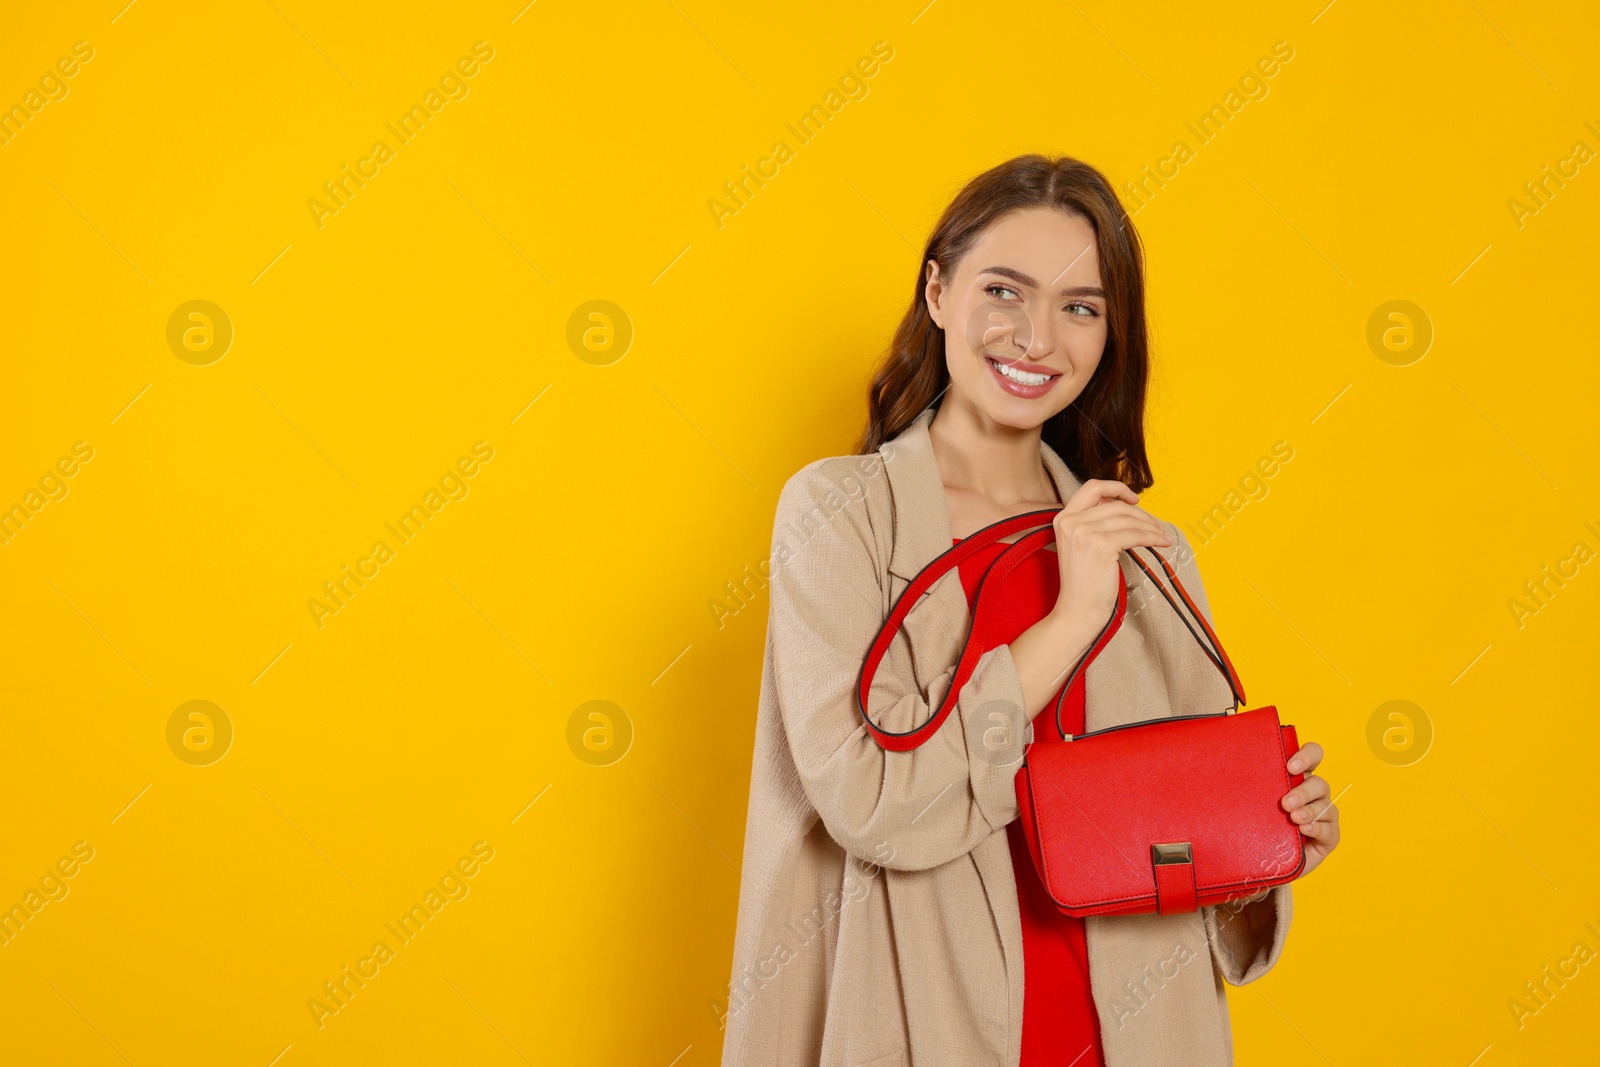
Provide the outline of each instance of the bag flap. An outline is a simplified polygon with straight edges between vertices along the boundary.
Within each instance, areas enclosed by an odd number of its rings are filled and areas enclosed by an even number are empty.
[[[1036,742],[1028,749],[1026,775],[1033,803],[1041,881],[1059,907],[1092,908],[1158,897],[1152,846],[1189,844],[1196,888],[1201,896],[1238,889],[1238,895],[1296,876],[1304,861],[1301,833],[1280,803],[1291,786],[1277,711],[1271,706],[1244,712],[1168,719],[1111,729],[1065,742]]]

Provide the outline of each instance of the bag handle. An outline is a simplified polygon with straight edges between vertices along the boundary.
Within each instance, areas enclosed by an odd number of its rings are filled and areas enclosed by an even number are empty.
[[[1130,549],[1123,551],[1146,575],[1152,584],[1172,608],[1208,659],[1223,675],[1229,686],[1236,710],[1246,702],[1241,681],[1214,631],[1182,585],[1173,567],[1157,550],[1149,546],[1141,546],[1159,561],[1169,580],[1206,636],[1202,638],[1152,569]],[[1067,692],[1079,679],[1080,670],[1086,673],[1087,666],[1099,653],[1106,641],[1098,641],[1081,657],[1070,673],[1057,698],[1054,710],[1058,734],[1065,740],[1071,739],[1062,726],[1061,714]],[[1127,589],[1124,577],[1123,592]],[[1113,621],[1120,622],[1114,614]]]
[[[856,704],[869,733],[885,750],[906,751],[919,747],[940,727],[956,705],[961,690],[985,650],[983,642],[995,593],[1003,580],[1027,557],[1054,539],[1053,519],[1063,508],[1052,508],[1019,514],[986,526],[948,549],[922,568],[893,604],[871,645],[858,673]],[[935,713],[925,722],[906,732],[889,731],[872,722],[866,710],[873,678],[882,659],[909,612],[938,579],[990,543],[1016,532],[1042,526],[1005,549],[987,568],[981,580],[971,619],[952,681]],[[1245,703],[1242,684],[1214,632],[1182,586],[1172,565],[1155,549],[1144,546],[1159,561],[1169,579],[1211,643],[1199,635],[1152,569],[1129,549],[1123,551],[1143,570],[1180,618],[1208,658],[1225,677],[1238,707]],[[1110,618],[1068,674],[1054,708],[1058,732],[1065,738],[1060,715],[1067,693],[1119,628],[1126,609],[1127,584],[1119,569],[1118,600]]]

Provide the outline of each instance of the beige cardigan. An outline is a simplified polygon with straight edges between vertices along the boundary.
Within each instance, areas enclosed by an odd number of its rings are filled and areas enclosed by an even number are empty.
[[[948,509],[929,434],[930,409],[874,455],[821,458],[787,480],[776,509],[767,631],[722,1067],[1015,1067],[1019,1061],[1024,976],[1019,908],[1005,826],[1019,816],[1013,782],[1025,741],[1017,730],[994,729],[994,709],[1023,706],[1020,681],[1007,644],[983,654],[954,711],[930,742],[910,752],[885,752],[865,730],[852,695],[862,657],[894,600],[919,570],[953,543]],[[1209,1067],[1233,1063],[1224,984],[1256,980],[1278,961],[1291,918],[1291,894],[1287,884],[1252,902],[1210,907],[1191,915],[1088,918],[1089,969],[1108,1067]],[[1227,684],[1137,566],[1122,557],[1130,597],[1124,624],[1087,673],[1086,727],[1094,729],[1168,714],[1218,710],[1232,705]],[[948,687],[969,617],[966,595],[952,570],[916,605],[876,676],[869,706],[875,723],[900,731],[922,722]],[[1166,555],[1209,622],[1210,611],[1189,544],[1175,524],[1165,523],[1176,541]],[[1048,445],[1041,445],[1043,460],[1063,501],[1082,484]],[[1249,912],[1267,908],[1271,940],[1253,938]]]

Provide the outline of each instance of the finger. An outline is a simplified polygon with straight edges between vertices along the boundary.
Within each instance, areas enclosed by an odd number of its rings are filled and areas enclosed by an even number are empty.
[[[1285,809],[1298,814],[1313,803],[1329,796],[1330,792],[1328,784],[1322,777],[1313,775],[1308,777],[1299,785],[1287,792],[1283,797],[1281,803]]]
[[[1077,517],[1081,519],[1100,514],[1104,511],[1113,511],[1125,514],[1140,514],[1148,516],[1151,514],[1138,506],[1136,495],[1130,493],[1122,494],[1108,491],[1101,497],[1091,498],[1097,501],[1096,505]],[[1110,483],[1110,484],[1121,487],[1121,483]]]
[[[1316,823],[1324,823],[1337,825],[1339,816],[1337,807],[1330,801],[1322,801],[1318,800],[1295,810],[1291,815],[1291,819],[1302,827]]]
[[[1064,507],[1067,512],[1087,509],[1107,500],[1121,500],[1131,504],[1136,503],[1138,496],[1125,484],[1118,481],[1102,479],[1089,479],[1080,486]]]
[[[1330,848],[1338,843],[1340,836],[1339,826],[1336,820],[1328,820],[1318,819],[1299,827],[1302,835],[1318,842]]]
[[[1324,755],[1322,747],[1317,742],[1305,742],[1287,762],[1287,769],[1292,773],[1309,772],[1317,767],[1322,760]]]
[[[1063,515],[1063,521],[1075,522],[1079,523],[1102,520],[1111,515],[1124,516],[1135,516],[1156,526],[1164,525],[1161,521],[1135,503],[1119,498],[1106,500],[1099,505],[1087,511],[1074,514],[1069,516]]]
[[[1124,520],[1112,519],[1102,523],[1088,525],[1069,531],[1064,540],[1058,532],[1057,542],[1065,541],[1075,551],[1086,551],[1094,554],[1100,549],[1113,559],[1124,550],[1138,546],[1168,546],[1172,540],[1165,531],[1132,519]]]
[[[1058,536],[1079,529],[1093,531],[1136,527],[1162,542],[1171,541],[1172,537],[1165,523],[1139,508],[1119,501],[1113,501],[1086,513],[1059,517],[1056,522]]]

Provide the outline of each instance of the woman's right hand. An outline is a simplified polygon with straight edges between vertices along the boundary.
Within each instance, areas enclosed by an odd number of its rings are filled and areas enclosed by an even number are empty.
[[[1051,616],[1067,628],[1082,633],[1095,633],[1110,618],[1118,598],[1118,583],[1121,579],[1119,558],[1123,550],[1138,546],[1169,547],[1175,542],[1157,519],[1137,506],[1138,495],[1120,481],[1091,479],[1080,487],[1053,520],[1061,586]]]

